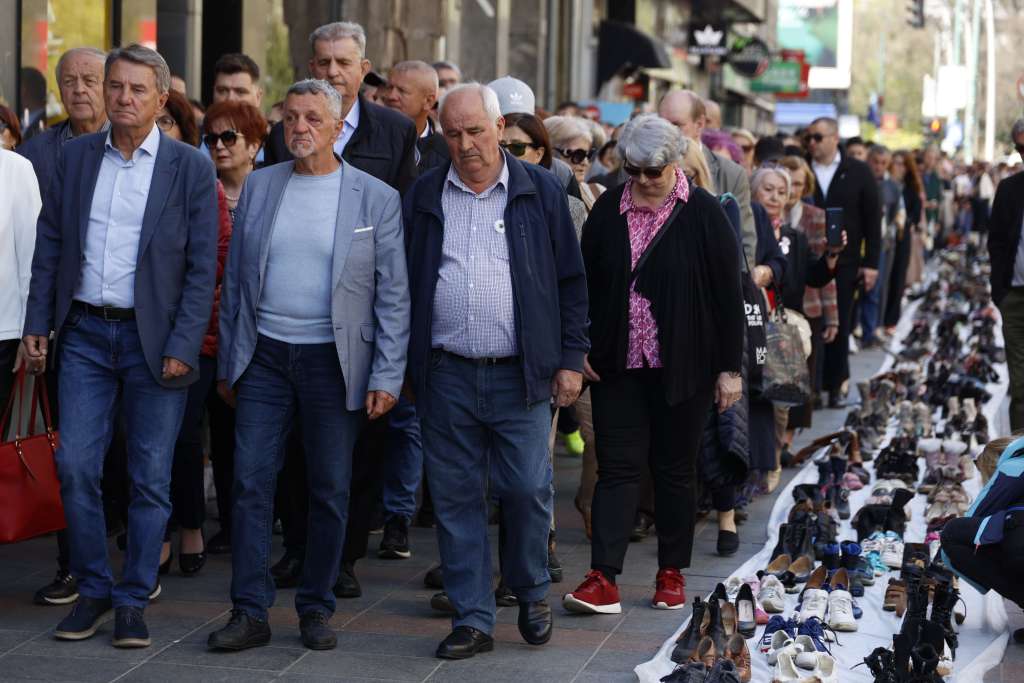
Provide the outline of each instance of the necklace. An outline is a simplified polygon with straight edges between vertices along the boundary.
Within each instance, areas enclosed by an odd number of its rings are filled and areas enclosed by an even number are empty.
[[[237,196],[234,197],[227,193],[226,189],[224,192],[226,199],[230,202],[235,203],[239,200],[240,196],[241,195]]]

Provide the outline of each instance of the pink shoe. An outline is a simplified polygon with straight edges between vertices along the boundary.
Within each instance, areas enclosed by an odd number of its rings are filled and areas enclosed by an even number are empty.
[[[856,491],[863,488],[863,484],[858,476],[850,471],[843,475],[842,485],[852,491]]]
[[[769,616],[764,610],[759,607],[756,607],[755,612],[755,621],[757,625],[763,625],[767,624],[769,620]]]

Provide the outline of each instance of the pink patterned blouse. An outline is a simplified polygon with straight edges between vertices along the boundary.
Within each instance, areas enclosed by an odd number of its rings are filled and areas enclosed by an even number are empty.
[[[633,179],[627,180],[620,203],[620,214],[626,214],[631,250],[631,268],[635,268],[640,257],[671,213],[677,201],[684,203],[688,200],[689,188],[683,173],[677,167],[675,185],[671,193],[656,210],[634,204],[631,191]],[[657,326],[650,309],[650,302],[636,291],[634,286],[630,291],[629,302],[629,338],[626,369],[636,369],[646,367],[661,368]]]

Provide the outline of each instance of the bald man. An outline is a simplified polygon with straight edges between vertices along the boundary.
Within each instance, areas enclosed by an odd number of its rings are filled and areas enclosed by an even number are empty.
[[[389,87],[383,101],[384,105],[409,117],[415,124],[417,133],[416,156],[417,167],[420,173],[436,166],[445,164],[451,159],[443,136],[436,128],[430,116],[439,96],[439,80],[437,71],[431,65],[419,60],[411,60],[397,63],[389,72]]]
[[[731,193],[737,200],[740,207],[742,224],[741,228],[743,248],[749,267],[755,266],[757,241],[756,230],[751,205],[751,196],[748,176],[740,165],[713,152],[701,143],[701,135],[707,124],[707,112],[704,101],[694,91],[684,90],[677,90],[667,93],[659,105],[659,115],[678,127],[685,136],[693,140],[701,147],[710,170],[717,194]]]
[[[713,130],[722,130],[722,114],[720,105],[713,100],[708,99],[704,100],[707,124],[706,127]]]

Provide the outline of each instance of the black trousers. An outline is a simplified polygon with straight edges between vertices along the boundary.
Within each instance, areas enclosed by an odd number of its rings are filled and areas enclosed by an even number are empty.
[[[659,567],[689,568],[692,553],[696,508],[696,460],[713,394],[710,387],[677,405],[669,406],[665,399],[661,369],[640,369],[605,378],[591,387],[598,473],[592,506],[592,565],[621,572],[638,503],[643,468],[650,468],[654,489],[655,526],[657,531]]]
[[[1024,513],[1015,513],[1020,515],[1019,519],[1007,518],[1004,530],[1002,543],[981,546],[975,550],[974,539],[981,522],[982,518],[956,518],[947,522],[941,533],[942,548],[956,570],[979,585],[995,591],[1024,608],[1024,584],[1019,579],[1024,573]]]
[[[201,529],[205,520],[204,466],[201,433],[202,420],[209,395],[214,386],[217,364],[215,359],[201,356],[199,360],[199,379],[189,387],[183,419],[174,450],[170,491],[172,510],[164,540],[169,540],[171,529],[175,527],[190,529]]]
[[[811,384],[812,396],[816,396],[820,388],[820,383],[817,370],[824,345],[822,338],[824,327],[824,316],[814,318],[807,318],[811,332],[812,350],[807,361]],[[792,430],[801,429],[807,429],[812,426],[813,412],[813,398],[810,402],[789,408],[789,412],[787,428]]]
[[[221,399],[215,388],[209,392],[206,404],[210,436],[210,454],[217,500],[219,529],[230,536],[232,515],[232,500],[231,495],[234,465],[235,431],[235,411]]]
[[[15,376],[13,375],[12,370],[20,341],[21,340],[15,339],[0,341],[0,412],[5,409],[13,389]],[[7,434],[0,434],[0,440],[6,438]],[[12,411],[12,415],[16,416],[18,411]]]
[[[576,415],[575,406],[570,406],[559,409],[557,425],[557,430],[559,434],[567,435],[579,430],[580,426]]]
[[[838,391],[849,376],[849,338],[852,331],[854,298],[857,285],[859,265],[855,263],[841,264],[837,267],[835,281],[836,281],[839,327],[834,341],[825,345],[824,358],[824,375],[823,388],[831,392]]]
[[[907,226],[900,241],[893,245],[895,249],[892,268],[889,275],[888,294],[885,303],[885,308],[882,312],[882,322],[887,327],[895,327],[899,322],[902,310],[902,299],[906,284],[906,277],[910,261],[912,242],[911,230]]]

